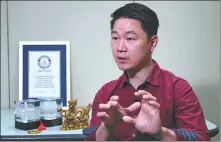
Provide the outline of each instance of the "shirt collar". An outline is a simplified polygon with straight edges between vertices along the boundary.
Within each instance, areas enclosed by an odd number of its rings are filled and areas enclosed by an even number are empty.
[[[152,70],[151,70],[149,75],[146,79],[146,82],[150,83],[150,84],[155,86],[159,86],[159,80],[160,70],[161,70],[157,62],[153,59],[152,58],[153,64]],[[130,84],[126,74],[126,72],[124,72],[122,76],[121,75],[120,80],[121,82],[119,87],[121,88],[126,84]]]

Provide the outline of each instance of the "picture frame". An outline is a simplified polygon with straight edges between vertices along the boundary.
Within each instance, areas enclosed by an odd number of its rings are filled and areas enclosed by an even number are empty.
[[[70,99],[70,41],[20,41],[19,44],[19,100],[22,100],[32,98],[40,98],[44,97],[49,98],[62,98],[62,105],[67,107],[67,104]]]

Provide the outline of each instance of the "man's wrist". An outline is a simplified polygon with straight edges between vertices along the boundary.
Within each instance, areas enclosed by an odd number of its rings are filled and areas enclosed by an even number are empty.
[[[167,141],[172,141],[170,140],[176,141],[176,136],[175,132],[174,132],[171,130],[167,128],[163,127],[161,127],[161,129],[160,140]]]
[[[164,140],[165,136],[167,136],[168,133],[167,128],[163,127],[161,127],[160,138],[159,136],[160,140]]]
[[[165,128],[163,127],[161,127],[158,133],[154,135],[151,135],[154,137],[158,140],[162,140],[163,134],[164,132],[165,134]]]
[[[168,129],[166,128],[161,126],[161,127],[158,133],[154,135],[151,136],[155,138],[158,140],[163,140],[167,137],[168,133]]]
[[[100,128],[101,126],[102,131],[106,131],[108,134],[108,136],[106,140],[111,141],[109,140],[113,140],[114,137],[113,136],[115,125],[108,125],[103,122],[102,121]]]
[[[110,125],[106,124],[103,122],[102,121],[101,126],[105,128],[109,131],[113,131],[113,130],[115,126],[116,125]]]

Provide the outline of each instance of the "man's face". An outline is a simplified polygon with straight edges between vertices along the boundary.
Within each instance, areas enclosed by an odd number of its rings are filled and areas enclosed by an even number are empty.
[[[133,70],[139,68],[150,56],[152,51],[152,47],[151,40],[148,40],[147,34],[144,32],[139,21],[134,19],[125,18],[121,18],[117,20],[116,20],[113,27],[111,35],[112,39],[111,38],[111,43],[112,51],[115,61],[120,69],[124,71]]]

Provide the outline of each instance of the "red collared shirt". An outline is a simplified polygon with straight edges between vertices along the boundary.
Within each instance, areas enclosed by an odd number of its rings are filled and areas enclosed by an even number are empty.
[[[204,115],[198,99],[196,95],[191,87],[188,82],[181,78],[176,76],[172,73],[168,71],[164,70],[160,68],[155,60],[153,60],[153,68],[149,76],[144,83],[143,83],[136,89],[128,82],[125,73],[116,80],[111,81],[105,84],[97,93],[94,99],[92,109],[92,117],[90,123],[90,127],[95,127],[101,125],[101,120],[95,115],[100,111],[98,107],[100,103],[107,103],[112,95],[119,95],[119,104],[126,108],[136,101],[140,99],[135,97],[134,92],[141,90],[145,90],[149,92],[154,96],[155,96],[157,101],[160,105],[160,111],[162,126],[170,129],[174,131],[179,141],[180,140],[210,140],[209,133],[204,119]],[[147,140],[155,140],[157,139],[148,135],[141,134],[133,125],[122,122],[115,127],[114,131],[113,140],[134,140],[138,141]],[[85,139],[86,140],[95,140],[96,129]],[[128,115],[135,118],[139,113],[140,109]]]

